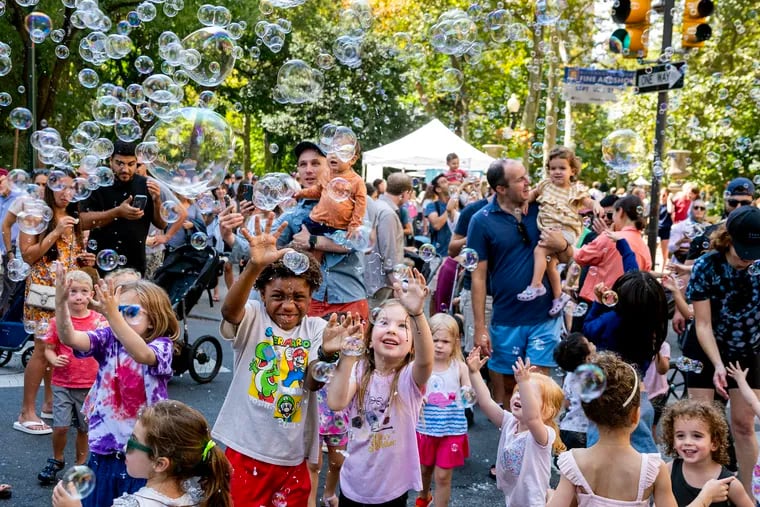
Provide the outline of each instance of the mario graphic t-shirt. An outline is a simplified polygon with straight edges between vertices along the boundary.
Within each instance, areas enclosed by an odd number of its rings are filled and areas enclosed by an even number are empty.
[[[224,339],[231,340],[235,356],[233,379],[212,433],[213,437],[235,450],[255,459],[280,466],[294,466],[300,464],[308,453],[307,444],[311,424],[317,417],[316,395],[304,388],[308,363],[315,360],[326,323],[323,319],[306,317],[293,329],[286,331],[278,327],[267,314],[263,304],[257,301],[248,301],[245,308],[245,316],[238,326],[223,321],[220,331]]]

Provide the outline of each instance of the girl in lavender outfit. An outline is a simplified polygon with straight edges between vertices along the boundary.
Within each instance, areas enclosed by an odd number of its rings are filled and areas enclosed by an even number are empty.
[[[76,331],[73,327],[67,304],[69,282],[65,282],[63,270],[59,265],[56,281],[56,319],[60,341],[73,348],[76,357],[93,357],[100,363],[96,380],[86,399],[82,410],[88,420],[90,455],[88,465],[95,473],[97,484],[96,491],[82,502],[85,507],[111,505],[114,499],[125,493],[131,494],[145,485],[145,479],[132,479],[127,474],[124,452],[128,440],[137,421],[140,408],[168,398],[167,385],[173,373],[171,365],[174,343],[179,337],[180,329],[167,295],[161,288],[152,283],[140,280],[115,287],[112,279],[95,286],[96,299],[90,304],[108,320],[109,327],[87,332]]]

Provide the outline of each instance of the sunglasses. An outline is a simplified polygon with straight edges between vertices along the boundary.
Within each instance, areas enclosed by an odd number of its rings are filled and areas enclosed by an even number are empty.
[[[733,207],[746,206],[751,205],[751,201],[747,201],[732,199],[726,199],[725,203],[730,206]]]
[[[131,305],[119,305],[118,308],[119,312],[127,319],[133,319],[137,317],[140,313],[144,312],[141,306],[133,304]]]
[[[517,222],[517,228],[522,240],[525,244],[531,244],[531,241],[526,227],[524,223],[522,222]]]
[[[706,207],[704,206],[693,206],[693,209],[696,210],[702,210],[702,211],[706,210]]]
[[[137,441],[133,434],[128,440],[126,446],[126,452],[129,452],[131,450],[136,450],[144,452],[150,456],[154,455],[153,454],[153,449]]]
[[[607,212],[606,215],[607,220],[612,220],[614,216],[614,212]]]

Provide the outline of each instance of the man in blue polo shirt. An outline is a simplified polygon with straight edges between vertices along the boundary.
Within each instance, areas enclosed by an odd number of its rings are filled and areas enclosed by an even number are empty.
[[[553,318],[548,315],[551,304],[550,290],[527,306],[520,306],[516,297],[533,274],[533,250],[540,240],[544,246],[557,251],[561,261],[572,254],[572,246],[563,239],[560,231],[545,231],[540,234],[536,220],[539,206],[535,203],[529,204],[530,182],[525,168],[519,161],[499,159],[490,164],[487,174],[488,182],[496,197],[472,218],[467,234],[467,245],[477,251],[480,261],[472,276],[472,301],[474,317],[475,346],[480,346],[483,354],[491,356],[488,364],[493,384],[495,401],[507,404],[514,387],[512,366],[518,357],[529,358],[531,363],[545,371],[554,366],[553,351],[560,338],[562,328],[561,317]],[[485,324],[486,279],[489,279],[493,300],[493,311],[490,329]],[[548,287],[546,278],[543,283]]]

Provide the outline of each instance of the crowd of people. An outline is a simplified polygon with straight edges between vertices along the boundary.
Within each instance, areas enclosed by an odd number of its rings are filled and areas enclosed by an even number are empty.
[[[365,184],[354,170],[360,151],[348,161],[307,140],[295,147],[297,191],[291,204],[269,211],[256,208],[250,197],[256,180],[238,171],[213,191],[212,208],[174,194],[147,174],[130,143],[116,142],[110,165],[116,180],[81,202],[73,202],[73,173],[65,173],[60,190],[45,185],[43,171],[33,176],[54,216],[41,234],[19,232],[14,220],[25,204],[0,169],[0,206],[4,265],[18,252],[32,270],[25,283],[4,279],[2,309],[23,297],[23,322],[36,323],[34,352],[25,370],[22,406],[12,428],[33,435],[52,434],[52,456],[37,475],[41,484],[56,484],[65,465],[64,451],[70,426],[76,427],[76,464],[88,465],[97,481],[95,491],[79,501],[59,482],[51,497],[55,507],[124,505],[157,506],[407,506],[409,491],[416,492],[415,507],[448,505],[453,475],[469,456],[468,432],[475,405],[500,430],[491,473],[508,506],[647,506],[752,505],[752,471],[759,455],[753,420],[760,412],[760,219],[753,182],[741,177],[726,183],[721,218],[708,222],[706,196],[687,183],[675,195],[662,191],[658,217],[650,217],[642,189],[606,193],[598,183],[589,188],[579,182],[581,162],[569,147],[550,150],[543,179],[534,186],[520,161],[496,159],[483,175],[462,169],[456,153],[445,157],[449,170],[424,183],[401,172]],[[221,279],[227,288],[221,307],[221,336],[230,342],[235,355],[231,382],[213,429],[198,411],[170,398],[169,381],[180,328],[167,293],[152,281],[157,271],[200,230],[225,261],[210,288],[219,301]],[[686,372],[689,399],[667,405],[671,350],[666,339],[670,320],[686,357],[703,366]],[[662,258],[653,260],[642,235],[648,220],[656,218]],[[124,260],[117,271],[96,262],[96,252],[111,248]],[[347,180],[349,198],[338,200],[326,189],[335,177]],[[295,270],[284,257],[295,250],[309,261]],[[321,499],[317,496],[324,446],[328,463]],[[168,222],[160,207],[176,200],[176,215]],[[37,394],[44,378],[42,414],[37,415]],[[1,485],[0,498],[10,496],[11,486]],[[561,478],[551,485],[552,470]]]

